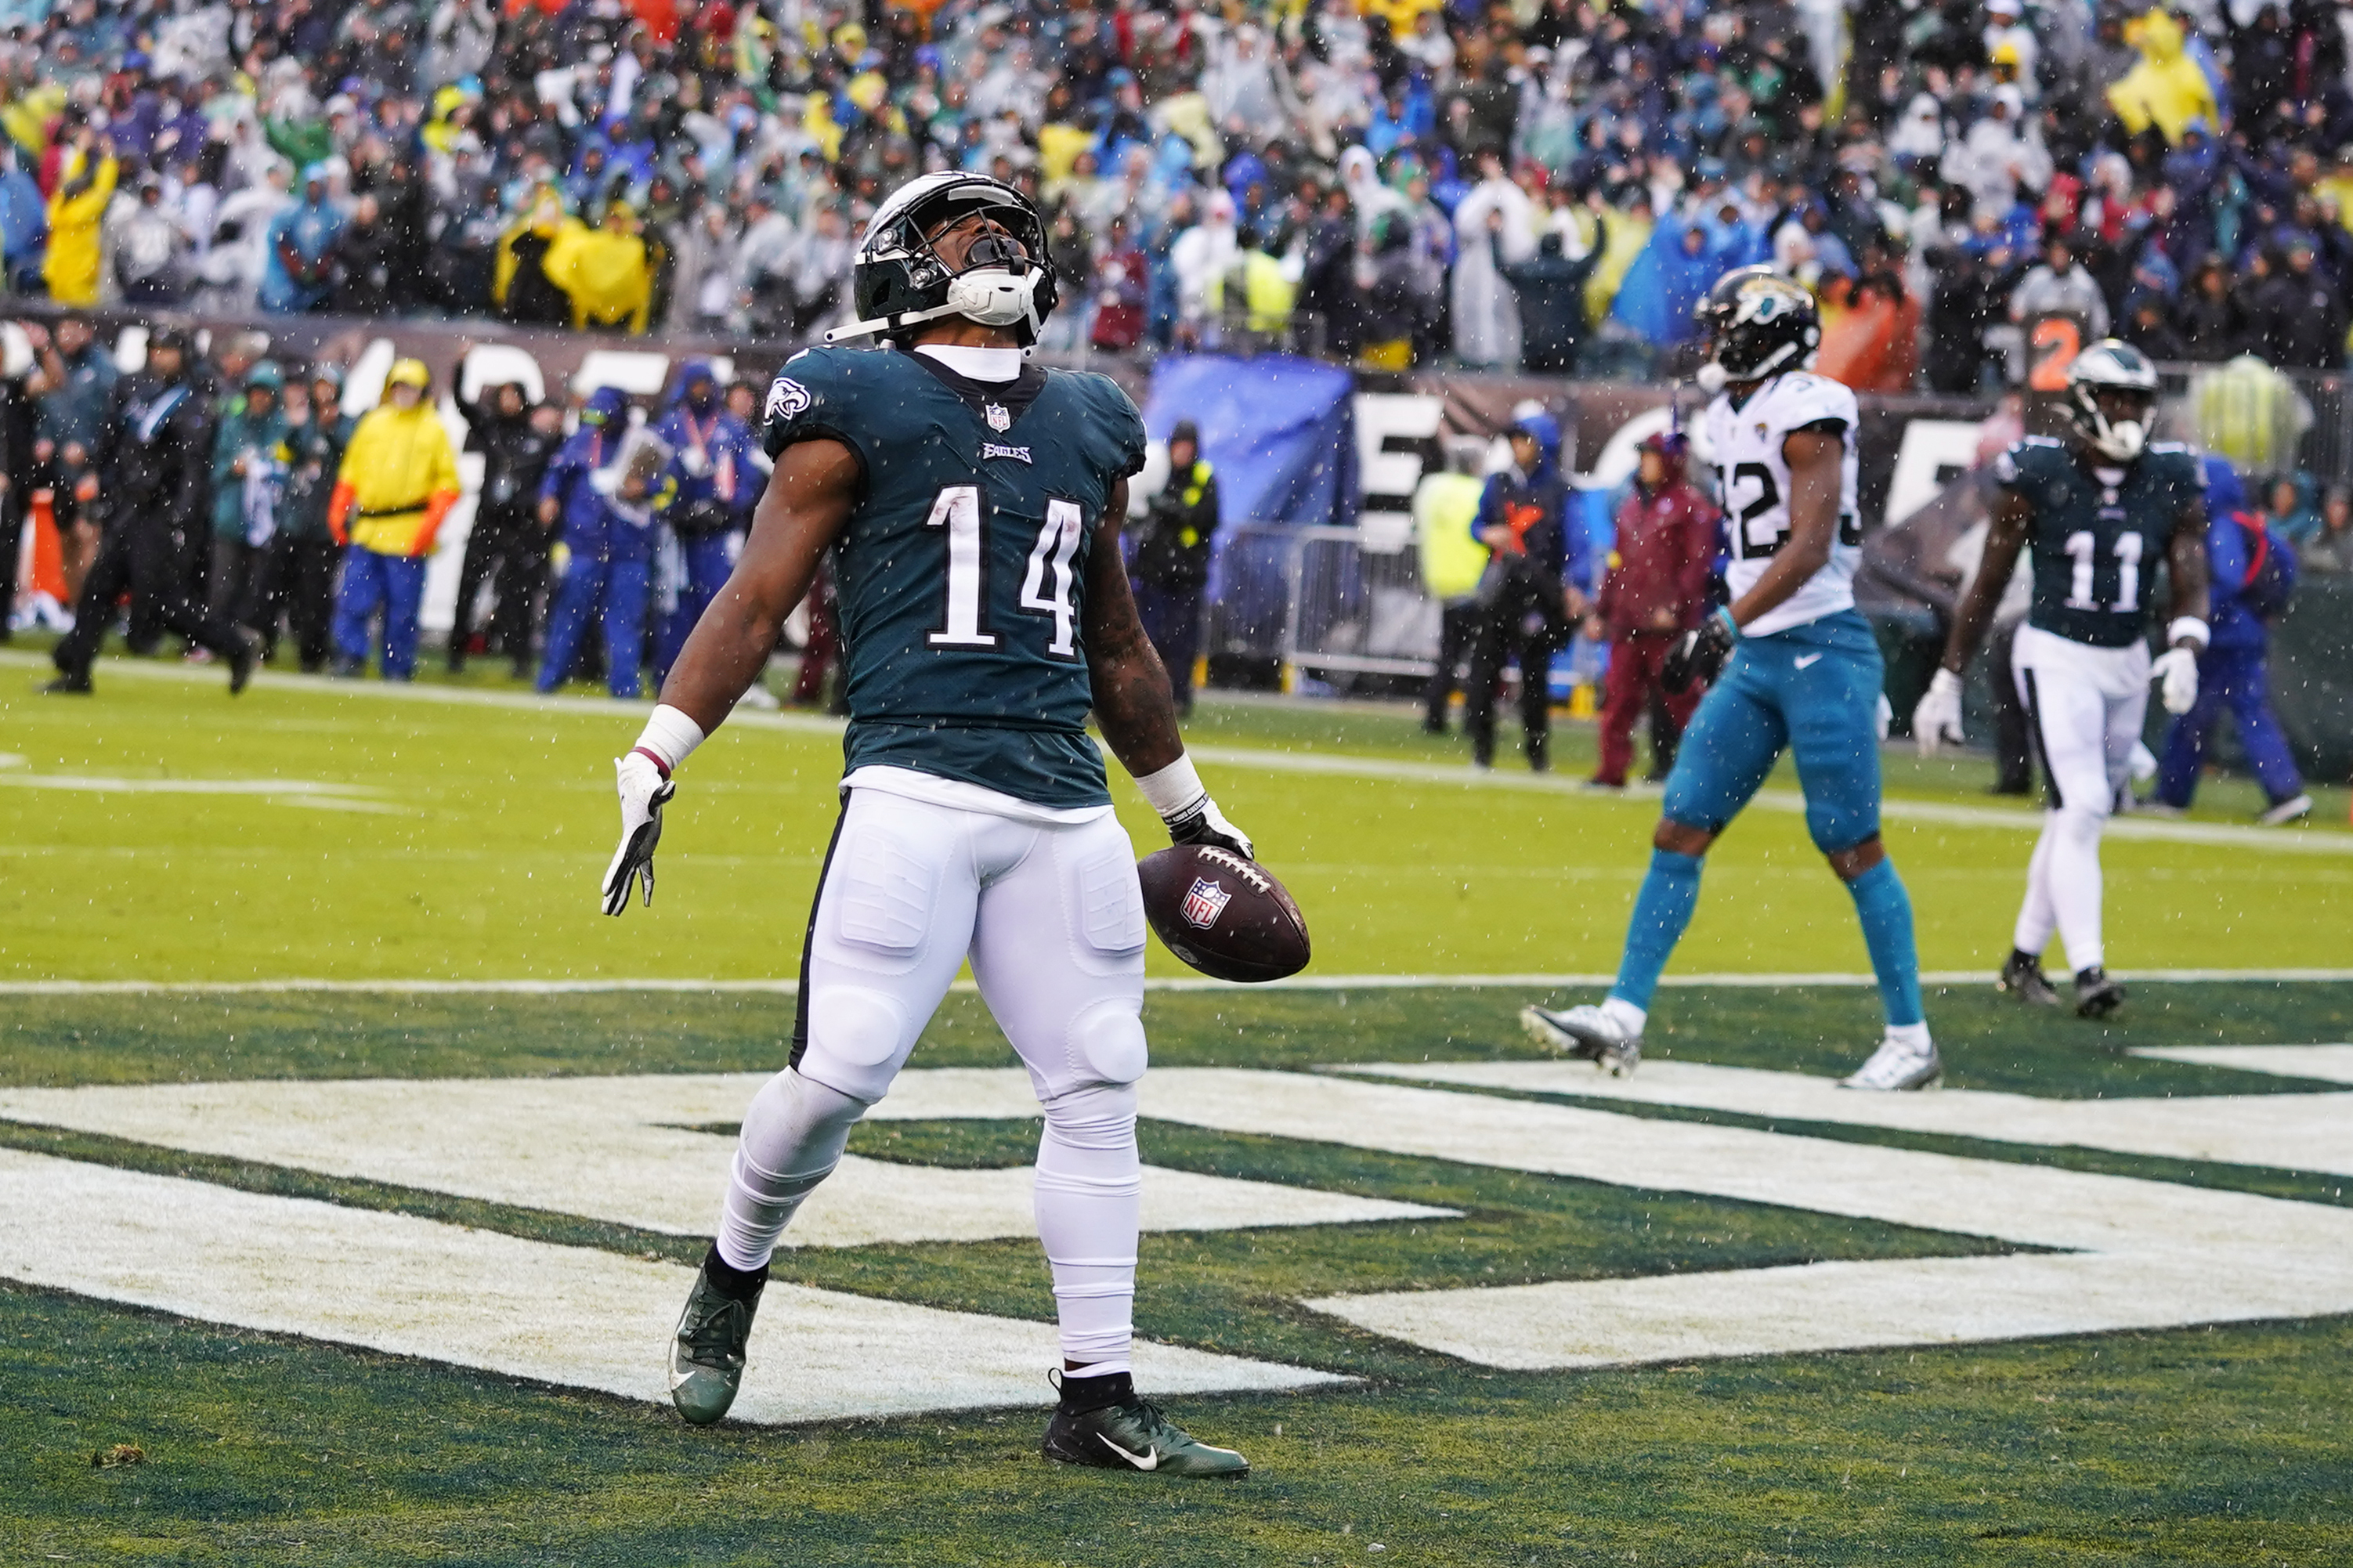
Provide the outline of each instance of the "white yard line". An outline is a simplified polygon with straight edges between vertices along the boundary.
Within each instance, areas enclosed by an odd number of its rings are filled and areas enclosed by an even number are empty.
[[[259,1081],[0,1090],[0,1118],[113,1136],[147,1143],[693,1236],[712,1235],[733,1141],[685,1129],[736,1121],[768,1073],[597,1078]],[[942,1170],[851,1156],[808,1199],[786,1237],[791,1246],[845,1247],[1035,1236],[1030,1169]],[[1142,1216],[1147,1231],[1211,1230],[1453,1217],[1453,1211],[1293,1186],[1146,1167]],[[951,1069],[909,1072],[878,1110],[878,1120],[1038,1116],[1038,1107],[1025,1073]]]
[[[570,994],[624,993],[731,993],[794,994],[797,981],[779,978],[724,978],[439,979],[421,978],[330,979],[301,977],[257,981],[139,979],[0,981],[0,996],[220,994]],[[1499,988],[1546,991],[1609,985],[1615,976],[1597,972],[1583,973],[1498,973],[1303,974],[1270,983],[1245,984],[1191,975],[1146,977],[1147,993],[1303,991],[1317,992]],[[1705,972],[1662,977],[1666,988],[1864,988],[1877,984],[1873,974],[1834,972],[1747,973]],[[2353,968],[2283,968],[2275,969],[2162,969],[2116,972],[2121,978],[2144,983],[2338,983],[2353,981]],[[1920,980],[1928,986],[1990,984],[1992,970],[1924,972]],[[950,986],[958,994],[976,994],[976,984],[965,979]]]
[[[1208,745],[1187,747],[1195,759],[1229,766],[1382,782],[1590,797],[1581,780],[1556,775],[1475,770],[1463,766],[1317,752],[1281,752],[1249,747]],[[2105,832],[2112,838],[2224,847],[2267,853],[2353,856],[2353,834],[2328,829],[2291,831],[2126,816],[2111,820]],[[2032,810],[1921,800],[1900,796],[1884,799],[1880,815],[1888,821],[2039,833],[2043,814]],[[1806,805],[1800,792],[1766,788],[1754,796],[1753,805],[1770,811],[1802,815]]]
[[[80,793],[121,793],[200,795],[236,795],[345,797],[363,801],[385,793],[372,786],[301,780],[268,779],[217,779],[24,773],[0,772],[0,787],[58,790]]]
[[[2042,1146],[2070,1146],[2168,1158],[2353,1174],[2353,1094],[2327,1093],[2070,1100],[1975,1089],[1905,1095],[1841,1089],[1833,1079],[1793,1073],[1671,1061],[1648,1062],[1629,1078],[1613,1078],[1583,1062],[1525,1062],[1380,1064],[1346,1068],[1344,1072],[1428,1082],[1566,1095],[1594,1100],[1721,1110],[1776,1121],[1864,1126]],[[2353,1075],[2353,1047],[2337,1047],[2346,1059],[2337,1073]]]
[[[0,1151],[0,1212],[39,1219],[0,1232],[0,1276],[249,1330],[293,1334],[666,1405],[668,1342],[693,1275],[687,1268],[455,1226],[407,1215],[262,1194],[12,1151]],[[767,1287],[736,1418],[762,1425],[1050,1402],[1045,1371],[1060,1361],[1052,1325],[936,1310],[777,1282]],[[1318,1372],[1139,1342],[1134,1354],[1139,1381],[1167,1393],[1286,1389],[1346,1381]]]

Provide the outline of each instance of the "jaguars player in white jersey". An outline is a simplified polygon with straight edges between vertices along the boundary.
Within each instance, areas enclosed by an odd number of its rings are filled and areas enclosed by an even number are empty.
[[[845,799],[807,931],[791,1064],[757,1092],[744,1116],[717,1232],[678,1328],[670,1364],[674,1404],[689,1422],[716,1422],[733,1401],[772,1250],[801,1201],[837,1165],[852,1126],[884,1095],[966,958],[992,1013],[1029,1069],[1044,1112],[1034,1200],[1058,1310],[1063,1361],[1043,1452],[1060,1461],[1166,1476],[1241,1476],[1242,1455],[1195,1440],[1134,1391],[1129,1361],[1141,1184],[1134,1118],[1147,1045],[1140,1021],[1145,925],[1133,848],[1113,814],[1087,713],[1180,842],[1252,851],[1208,797],[1180,742],[1167,679],[1133,607],[1117,535],[1146,440],[1136,409],[1111,380],[1024,363],[1055,297],[1040,215],[1016,189],[983,176],[949,173],[919,177],[884,202],[860,240],[852,279],[862,330],[892,344],[887,352],[824,348],[797,354],[770,389],[765,445],[776,462],[737,567],[692,632],[634,750],[617,763],[623,838],[602,887],[606,912],[620,914],[640,879],[650,902],[653,854],[677,770],[744,694],[823,558],[831,560],[849,654]],[[877,1345],[887,1363],[922,1363],[931,1346]]]
[[[2040,966],[2055,925],[2073,973],[2074,1007],[2081,1016],[2105,1017],[2125,1000],[2124,987],[2105,972],[2099,845],[2142,731],[2150,681],[2159,680],[2168,710],[2186,713],[2198,697],[2198,655],[2210,639],[2203,465],[2185,446],[2147,440],[2158,385],[2157,372],[2138,349],[2112,339],[2087,346],[2070,366],[2065,405],[2072,429],[2068,441],[2027,437],[1997,461],[1998,495],[1979,569],[1957,610],[1941,666],[1914,715],[1915,731],[1924,755],[1962,741],[1962,679],[2022,548],[2031,550],[2031,607],[2013,646],[2012,668],[2047,781],[2048,806],[1999,988],[2031,1004],[2058,1005],[2061,997]],[[2151,586],[2160,560],[2168,567],[2170,611],[2164,653],[2152,658],[2147,641]]]
[[[1691,721],[1667,783],[1650,868],[1636,900],[1616,982],[1599,1005],[1525,1009],[1522,1023],[1537,1040],[1622,1074],[1634,1067],[1655,986],[1696,905],[1704,854],[1761,786],[1784,750],[1793,752],[1806,799],[1809,832],[1852,897],[1885,1010],[1885,1035],[1877,1049],[1843,1084],[1859,1089],[1911,1090],[1936,1083],[1942,1068],[1923,1014],[1910,900],[1880,839],[1879,744],[1885,731],[1882,659],[1870,626],[1854,606],[1852,584],[1862,544],[1857,499],[1858,405],[1850,388],[1807,370],[1821,334],[1811,293],[1767,267],[1728,272],[1697,309],[1713,353],[1700,378],[1715,395],[1704,416],[1728,534],[1730,602],[1679,644],[1664,671],[1670,685],[1715,680]]]

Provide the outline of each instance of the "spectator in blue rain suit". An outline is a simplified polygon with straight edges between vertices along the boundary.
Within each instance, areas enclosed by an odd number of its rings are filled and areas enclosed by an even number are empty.
[[[2211,588],[2211,641],[2199,658],[2199,691],[2191,710],[2171,721],[2164,743],[2156,800],[2160,808],[2185,810],[2193,799],[2208,742],[2224,707],[2232,713],[2241,745],[2271,804],[2260,821],[2276,826],[2309,814],[2312,805],[2268,693],[2268,622],[2284,608],[2295,581],[2295,561],[2291,545],[2257,513],[2246,510],[2242,484],[2230,463],[2208,456],[2206,496],[2210,521],[2207,538]]]
[[[675,489],[663,515],[679,549],[674,607],[664,616],[656,645],[655,675],[659,685],[704,610],[727,579],[762,488],[753,434],[726,408],[723,388],[708,363],[695,359],[683,365],[677,395],[655,426],[655,434],[670,448],[669,479]]]
[[[1581,584],[1590,584],[1591,550],[1579,527],[1578,508],[1560,468],[1561,430],[1557,421],[1539,405],[1524,405],[1508,431],[1514,460],[1509,468],[1489,478],[1472,526],[1472,536],[1490,549],[1490,560],[1474,595],[1482,616],[1465,687],[1466,731],[1472,742],[1474,765],[1491,767],[1495,745],[1493,711],[1498,680],[1508,660],[1516,659],[1522,673],[1521,710],[1525,747],[1533,772],[1548,769],[1549,670],[1553,655],[1567,645],[1588,605]]]
[[[579,426],[549,468],[540,490],[543,521],[559,521],[568,561],[551,609],[538,690],[554,691],[568,676],[591,623],[602,616],[609,691],[617,698],[637,698],[647,616],[653,533],[650,511],[642,525],[620,514],[612,504],[618,475],[612,475],[628,435],[626,395],[608,386],[594,393],[581,412]]]

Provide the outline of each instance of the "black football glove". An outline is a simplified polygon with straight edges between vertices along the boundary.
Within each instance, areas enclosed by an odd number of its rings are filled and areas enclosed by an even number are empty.
[[[1175,844],[1222,847],[1249,859],[1255,859],[1253,842],[1224,817],[1213,800],[1205,795],[1195,806],[1165,823]]]
[[[1695,682],[1704,686],[1713,682],[1727,659],[1738,635],[1728,612],[1720,608],[1711,614],[1699,628],[1683,634],[1668,655],[1662,668],[1662,681],[1668,691],[1679,693],[1689,689]]]

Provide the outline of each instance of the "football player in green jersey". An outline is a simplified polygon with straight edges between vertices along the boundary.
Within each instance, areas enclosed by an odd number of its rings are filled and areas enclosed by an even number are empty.
[[[850,1126],[881,1100],[966,958],[992,1012],[1027,1066],[1045,1114],[1036,1174],[1037,1225],[1051,1268],[1064,1361],[1044,1452],[1062,1462],[1179,1476],[1246,1474],[1242,1455],[1195,1440],[1134,1391],[1129,1362],[1140,1183],[1134,1121],[1146,1047],[1140,1018],[1145,925],[1132,847],[1113,815],[1101,755],[1082,728],[1088,712],[1179,842],[1252,849],[1215,806],[1184,752],[1166,675],[1137,619],[1118,544],[1129,477],[1144,465],[1145,436],[1135,408],[1107,377],[1040,369],[1023,358],[1055,300],[1040,215],[1017,190],[984,176],[942,173],[913,181],[882,205],[860,243],[853,279],[860,330],[889,341],[885,352],[828,348],[797,354],[770,388],[765,444],[776,463],[735,571],[687,640],[638,746],[617,763],[624,835],[602,889],[607,912],[619,914],[641,879],[646,896],[673,772],[747,689],[823,558],[830,559],[849,653],[845,798],[805,941],[791,1064],[761,1089],[745,1114],[718,1230],[679,1326],[670,1366],[674,1403],[690,1422],[715,1422],[735,1399],[753,1315],[779,1233],[842,1154]],[[878,1374],[930,1352],[912,1343],[877,1347]]]
[[[2158,385],[2156,371],[2137,348],[2108,339],[2084,348],[2069,371],[2070,440],[2027,437],[1997,461],[1998,495],[1979,569],[1957,608],[1941,666],[1913,718],[1923,755],[1962,740],[1961,681],[2023,548],[2031,550],[2031,610],[2014,644],[2012,668],[2047,780],[2049,810],[2028,869],[2028,886],[1999,987],[2031,1003],[2054,1005],[2061,999],[2040,965],[2055,924],[2073,970],[2077,1013],[2103,1017],[2124,1001],[2124,989],[2105,970],[2099,840],[2126,779],[2131,751],[2140,738],[2150,681],[2158,680],[2167,710],[2185,713],[2197,700],[2198,654],[2209,642],[2203,469],[2195,455],[2180,445],[2147,441]],[[2161,560],[2169,569],[2170,615],[2162,655],[2150,657],[2148,586]]]

